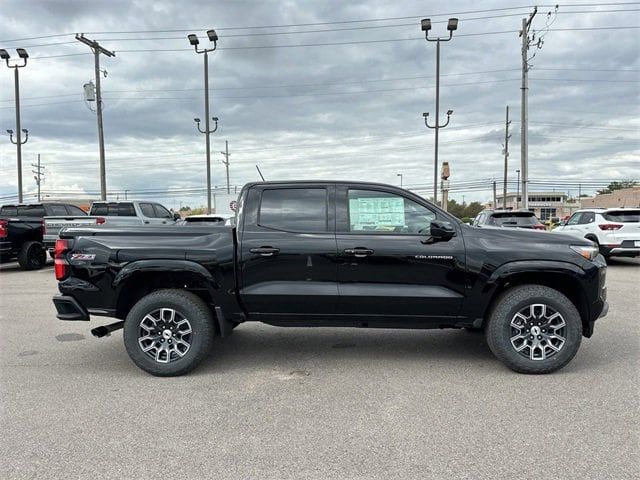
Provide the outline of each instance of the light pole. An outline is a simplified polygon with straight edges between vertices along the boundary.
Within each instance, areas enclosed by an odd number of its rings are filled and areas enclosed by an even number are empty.
[[[212,131],[210,128],[209,105],[209,87],[208,64],[208,52],[216,50],[218,37],[215,30],[211,29],[206,32],[210,42],[213,42],[213,48],[203,49],[198,49],[199,40],[196,34],[189,34],[187,37],[190,43],[198,54],[204,53],[204,73],[205,95],[205,130],[200,130],[200,120],[196,118],[197,127],[199,132],[205,134],[206,150],[207,186],[207,212],[211,214],[211,173],[210,150],[210,134],[217,130],[218,122],[218,118],[214,117],[210,118],[215,121],[215,127]]]
[[[440,126],[439,113],[440,62],[440,42],[449,41],[452,39],[453,32],[457,29],[458,21],[457,17],[448,19],[447,29],[449,32],[449,37],[443,37],[429,38],[428,34],[431,29],[431,20],[427,18],[421,20],[421,30],[425,32],[425,37],[428,42],[436,42],[436,89],[435,122],[433,126],[430,126],[427,121],[429,113],[427,112],[423,113],[424,120],[427,127],[435,130],[434,161],[434,185],[433,189],[434,193],[433,198],[434,203],[437,203],[438,164],[438,149],[439,129],[446,127],[449,123],[453,110],[448,110],[446,123]]]
[[[397,175],[400,179],[400,188],[403,188],[403,175],[402,173],[398,173]]]
[[[0,59],[4,59],[8,67],[14,69],[15,97],[16,123],[16,141],[13,140],[13,130],[7,130],[10,136],[11,143],[15,144],[17,148],[17,164],[18,186],[18,202],[23,203],[22,172],[22,145],[28,141],[28,130],[21,128],[20,102],[19,87],[19,68],[26,66],[29,55],[24,48],[17,48],[16,51],[21,60],[21,64],[15,62],[10,64],[10,54],[4,49],[0,49]],[[21,133],[25,133],[25,139],[22,141]]]
[[[517,174],[517,191],[515,201],[515,208],[517,211],[518,207],[519,201],[518,199],[520,194],[520,170],[518,169],[516,170]]]

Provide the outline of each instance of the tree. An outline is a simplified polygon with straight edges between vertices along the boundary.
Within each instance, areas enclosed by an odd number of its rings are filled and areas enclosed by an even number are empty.
[[[616,181],[612,182],[604,189],[597,191],[597,194],[607,194],[611,193],[616,190],[634,187],[638,185],[638,182],[634,180],[624,180],[622,181]]]
[[[465,218],[463,217],[473,218],[479,214],[484,208],[482,204],[478,202],[471,202],[471,203],[462,205],[457,203],[454,199],[449,199],[447,208],[448,212],[460,219]]]
[[[181,212],[185,211],[189,211],[192,209],[188,206],[183,206],[179,209]]]

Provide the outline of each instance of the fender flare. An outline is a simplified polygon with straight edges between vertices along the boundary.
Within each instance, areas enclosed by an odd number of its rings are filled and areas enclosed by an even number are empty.
[[[553,260],[523,260],[521,261],[515,261],[506,263],[497,268],[488,279],[485,289],[494,288],[496,284],[508,277],[515,274],[526,273],[547,272],[552,271],[553,273],[570,274],[575,277],[580,277],[585,271],[579,266],[573,263]]]
[[[189,260],[178,260],[159,259],[155,260],[140,260],[129,263],[122,268],[117,274],[112,283],[113,287],[117,289],[119,287],[133,276],[140,273],[159,272],[187,272],[196,274],[204,278],[209,285],[209,288],[215,290],[215,280],[211,273],[206,268],[200,264]]]

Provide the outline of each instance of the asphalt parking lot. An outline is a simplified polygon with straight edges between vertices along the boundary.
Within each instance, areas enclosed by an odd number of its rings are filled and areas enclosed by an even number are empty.
[[[2,435],[0,455],[1,479],[146,478],[330,479],[489,478],[619,479],[640,478],[640,427],[638,369],[640,357],[640,260],[613,260],[608,273],[610,315],[598,322],[594,337],[584,341],[575,359],[564,370],[544,377],[513,374],[492,357],[482,335],[461,331],[403,331],[347,329],[284,329],[258,324],[242,324],[230,339],[218,339],[211,357],[193,373],[184,377],[159,379],[146,374],[131,363],[123,347],[121,331],[102,339],[93,339],[88,330],[101,322],[63,322],[56,320],[50,297],[57,291],[51,265],[42,271],[22,272],[15,263],[0,265],[0,338]]]

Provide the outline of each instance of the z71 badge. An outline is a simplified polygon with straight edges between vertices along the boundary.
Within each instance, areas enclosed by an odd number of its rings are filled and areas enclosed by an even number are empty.
[[[74,261],[91,261],[95,259],[95,254],[94,254],[75,253],[71,255],[71,260]]]

